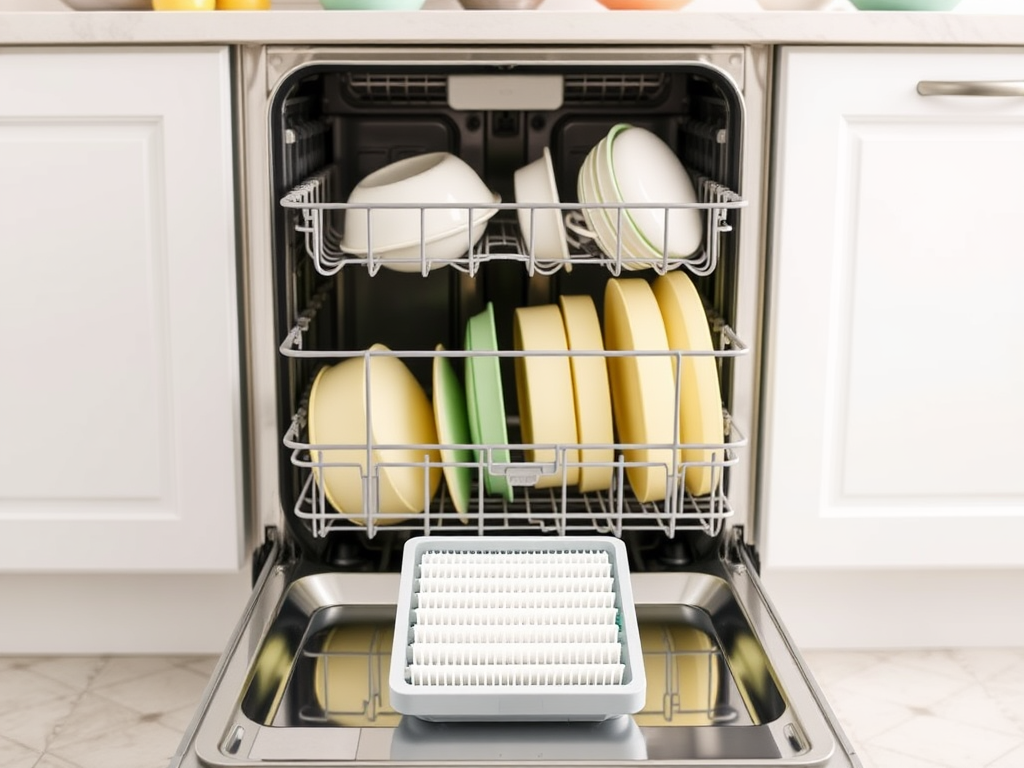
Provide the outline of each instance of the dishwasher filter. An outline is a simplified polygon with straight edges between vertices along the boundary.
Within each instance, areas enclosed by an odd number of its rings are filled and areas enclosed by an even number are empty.
[[[570,537],[555,539],[540,537],[420,537],[409,540],[405,546],[390,672],[391,706],[404,714],[437,721],[498,720],[598,720],[639,711],[645,703],[646,681],[624,544],[618,539],[605,537]]]

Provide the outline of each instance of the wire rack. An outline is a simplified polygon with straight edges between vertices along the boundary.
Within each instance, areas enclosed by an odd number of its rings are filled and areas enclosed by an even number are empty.
[[[389,444],[373,442],[372,409],[368,401],[351,404],[365,413],[367,427],[362,442],[347,444],[314,444],[308,440],[308,394],[301,401],[282,440],[292,463],[303,475],[302,489],[294,506],[294,515],[309,522],[313,535],[323,537],[334,531],[362,527],[371,538],[383,528],[428,534],[441,532],[480,533],[527,531],[564,535],[584,531],[618,535],[627,530],[661,530],[668,538],[683,530],[701,530],[714,537],[733,513],[725,492],[724,472],[738,461],[737,451],[747,440],[723,410],[724,443],[684,443],[680,437],[679,417],[682,377],[675,375],[675,411],[664,415],[674,425],[672,440],[665,443],[617,443]],[[716,349],[708,352],[520,351],[398,351],[381,348],[361,351],[304,349],[304,337],[315,315],[315,306],[305,311],[279,348],[283,356],[329,360],[364,357],[364,392],[371,392],[369,358],[383,356],[413,359],[495,357],[509,365],[516,357],[668,357],[678,373],[685,357],[714,356],[718,361],[746,354],[748,348],[722,320],[711,318],[717,340]],[[415,470],[424,478],[453,467],[466,468],[473,474],[468,509],[457,511],[443,482],[435,493],[425,478],[418,513],[386,513],[379,510],[382,474]],[[362,509],[337,510],[331,503],[322,479],[329,468],[343,468],[353,483],[360,483]],[[640,467],[665,478],[664,499],[640,502],[631,489],[628,475]],[[610,469],[611,485],[606,491],[582,494],[569,481],[574,469],[585,467]],[[712,493],[696,497],[687,490],[687,472],[710,472]],[[487,475],[503,478],[514,489],[512,499],[485,494]],[[579,457],[610,449],[615,458],[607,462],[579,461]],[[465,457],[468,450],[471,460],[444,461],[437,458],[442,452]],[[685,452],[688,457],[698,456],[699,460],[681,460]],[[513,418],[509,425],[511,435],[517,426]],[[387,460],[400,453],[402,461]],[[409,456],[422,456],[422,460],[410,461]],[[526,459],[544,455],[544,461]]]
[[[747,206],[747,201],[725,186],[706,177],[698,180],[698,202],[686,205],[668,205],[656,203],[557,203],[528,205],[513,203],[492,203],[464,207],[467,221],[477,222],[487,212],[524,211],[529,218],[531,231],[536,232],[534,221],[540,212],[556,209],[565,219],[570,231],[568,257],[538,258],[533,237],[526,242],[516,228],[474,239],[475,227],[466,227],[466,248],[461,255],[451,258],[433,258],[425,232],[426,212],[432,210],[452,210],[451,204],[422,204],[354,205],[338,201],[342,193],[338,167],[328,166],[311,175],[291,190],[281,201],[282,207],[296,211],[295,229],[303,238],[306,252],[321,275],[332,276],[347,267],[362,267],[373,275],[389,263],[388,253],[375,248],[371,238],[366,253],[352,254],[342,249],[344,215],[346,211],[361,211],[366,215],[368,228],[374,211],[390,209],[411,209],[419,212],[419,253],[408,258],[405,271],[418,271],[424,275],[444,265],[474,276],[485,263],[500,260],[522,262],[528,274],[550,274],[582,262],[603,267],[614,275],[635,269],[650,268],[661,274],[682,267],[697,275],[707,275],[714,271],[719,259],[721,234],[730,231],[729,212]],[[694,254],[680,258],[664,254],[656,258],[633,256],[619,235],[628,210],[659,209],[665,212],[664,242],[669,242],[669,211],[683,208],[698,209],[704,215],[703,244]],[[614,242],[605,242],[602,250],[584,226],[584,210],[606,209],[617,224]]]

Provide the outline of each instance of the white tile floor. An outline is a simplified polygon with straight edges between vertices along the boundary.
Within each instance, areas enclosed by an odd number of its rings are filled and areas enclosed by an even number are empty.
[[[1024,768],[1024,649],[874,652],[807,652],[805,656],[867,768]],[[0,657],[0,768],[164,768],[174,752],[216,661],[211,657]]]

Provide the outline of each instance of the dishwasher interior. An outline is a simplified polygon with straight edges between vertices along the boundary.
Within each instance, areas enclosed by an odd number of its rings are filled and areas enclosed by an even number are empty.
[[[349,62],[328,54],[308,57],[274,89],[269,110],[275,321],[279,344],[276,374],[280,496],[284,523],[239,629],[222,661],[178,765],[217,765],[499,762],[550,764],[563,762],[849,766],[858,764],[760,588],[754,556],[731,521],[730,474],[742,466],[746,437],[730,415],[736,363],[749,349],[731,328],[737,308],[745,106],[738,79],[695,54],[654,61],[574,60],[535,52],[532,60],[481,51],[436,64],[437,53]],[[402,546],[412,536],[616,535],[627,545],[647,681],[646,703],[638,713],[597,722],[431,722],[397,714],[389,701],[388,680]],[[555,445],[544,462],[523,431],[517,405],[513,312],[517,307],[553,304],[563,295],[591,296],[599,313],[610,278],[652,278],[686,269],[704,300],[721,392],[724,442],[707,446],[701,462],[715,477],[711,492],[695,496],[685,484],[686,461],[663,467],[668,486],[661,498],[641,500],[631,492],[627,443],[616,443],[609,488],[583,494],[570,482],[567,450],[588,447]],[[378,354],[401,359],[428,394],[438,354],[460,369],[472,356],[463,347],[465,324],[490,304],[494,311],[501,385],[506,395],[508,445],[475,445],[469,509],[456,510],[446,483],[425,490],[419,514],[391,516],[375,508],[376,485],[389,462],[370,450],[374,430],[367,427],[366,462],[347,467],[363,489],[363,509],[340,514],[321,483],[337,454],[313,442],[308,429],[311,386],[323,366]],[[587,153],[618,123],[645,127],[676,151],[695,183],[704,230],[698,253],[634,270],[621,250],[603,251],[582,227],[570,227],[568,259],[542,262],[520,226],[512,174],[550,149],[561,215],[578,223],[581,211],[576,182]],[[501,199],[474,249],[442,264],[423,262],[407,272],[390,269],[372,255],[340,249],[348,194],[359,180],[389,163],[430,152],[450,152],[464,159]],[[487,475],[504,475],[512,487],[507,496],[484,493]],[[443,464],[418,445],[426,475]],[[670,447],[676,457],[686,447],[677,432]]]

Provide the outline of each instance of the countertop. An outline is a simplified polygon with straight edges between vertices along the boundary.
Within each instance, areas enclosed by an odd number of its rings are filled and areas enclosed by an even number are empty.
[[[458,9],[430,9],[414,12],[331,12],[316,10],[253,12],[160,13],[156,12],[0,12],[0,45],[101,44],[367,44],[381,43],[464,44],[719,44],[811,44],[1024,45],[1024,13],[933,13],[830,11],[804,12],[710,12],[687,8],[676,12],[608,11],[594,4],[593,9],[516,12],[475,12]]]

